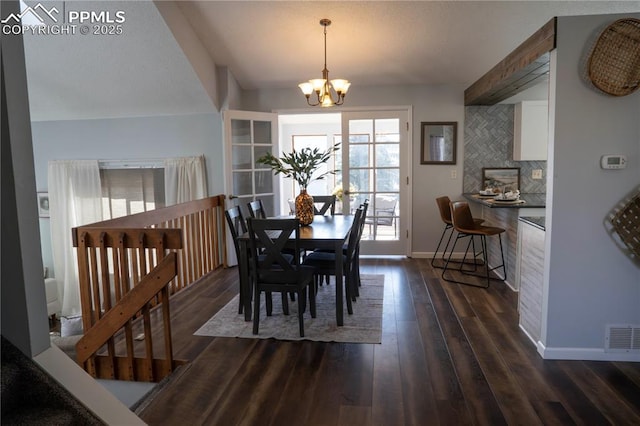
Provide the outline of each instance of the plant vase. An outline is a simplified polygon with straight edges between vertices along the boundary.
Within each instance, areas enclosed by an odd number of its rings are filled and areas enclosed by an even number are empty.
[[[314,216],[314,210],[313,197],[307,193],[306,189],[302,189],[300,193],[295,200],[295,214],[296,218],[300,220],[301,225],[305,226],[309,225],[313,222]]]

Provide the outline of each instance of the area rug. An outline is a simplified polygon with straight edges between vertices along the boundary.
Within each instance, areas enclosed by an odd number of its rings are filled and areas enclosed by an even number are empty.
[[[282,314],[281,299],[279,295],[273,296],[273,315],[267,318],[264,303],[264,294],[261,298],[261,310],[258,336],[252,333],[253,321],[245,322],[243,314],[238,314],[238,295],[193,334],[200,336],[231,337],[288,340],[303,340],[354,343],[381,343],[384,288],[384,275],[362,275],[361,280],[360,295],[353,304],[353,315],[349,315],[344,307],[344,325],[340,327],[336,326],[335,303],[335,286],[333,276],[330,283],[320,286],[316,297],[317,317],[312,319],[308,310],[304,314],[305,337],[300,338],[297,315],[298,303],[289,301],[290,315]]]

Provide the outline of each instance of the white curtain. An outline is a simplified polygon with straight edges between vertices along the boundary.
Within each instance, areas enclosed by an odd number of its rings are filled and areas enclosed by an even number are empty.
[[[208,196],[205,160],[204,155],[196,157],[190,157],[166,159],[164,162],[165,176],[165,201],[167,206],[180,203],[204,198]]]
[[[48,179],[50,210],[50,223],[52,243],[52,254],[56,277],[62,302],[62,316],[79,314],[81,310],[76,255],[76,251],[72,243],[71,228],[100,221],[102,221],[102,199],[98,160],[70,160],[68,161],[50,161],[48,165]]]

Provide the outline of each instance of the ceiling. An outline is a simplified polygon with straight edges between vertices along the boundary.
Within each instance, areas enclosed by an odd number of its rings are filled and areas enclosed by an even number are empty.
[[[640,1],[570,1],[566,2],[494,1],[370,1],[179,1],[178,5],[217,66],[227,66],[243,89],[297,89],[298,82],[320,77],[323,66],[323,28],[318,24],[321,18],[333,20],[327,31],[327,65],[331,78],[346,78],[352,82],[351,90],[374,85],[470,85],[554,16],[640,12]],[[25,36],[32,119],[60,119],[206,112],[214,109],[193,70],[152,2],[66,2],[66,7],[121,9],[126,11],[125,33],[118,36]]]
[[[331,77],[351,79],[354,88],[359,85],[471,84],[554,16],[609,13],[640,10],[640,2],[609,2],[587,1],[553,2],[513,1],[509,2],[463,1],[418,1],[364,2],[356,1],[312,2],[199,2],[187,1],[178,3],[217,64],[228,66],[244,89],[287,88],[310,78],[320,78],[323,65],[323,30],[319,22],[323,17],[331,19],[332,23],[327,30],[328,67]]]

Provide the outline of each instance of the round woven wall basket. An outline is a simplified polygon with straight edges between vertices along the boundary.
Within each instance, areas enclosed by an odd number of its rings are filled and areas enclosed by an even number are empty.
[[[615,96],[625,96],[640,88],[640,20],[632,18],[623,18],[612,23],[601,33],[594,47],[589,59],[588,70],[589,78],[596,87],[606,93]]]

